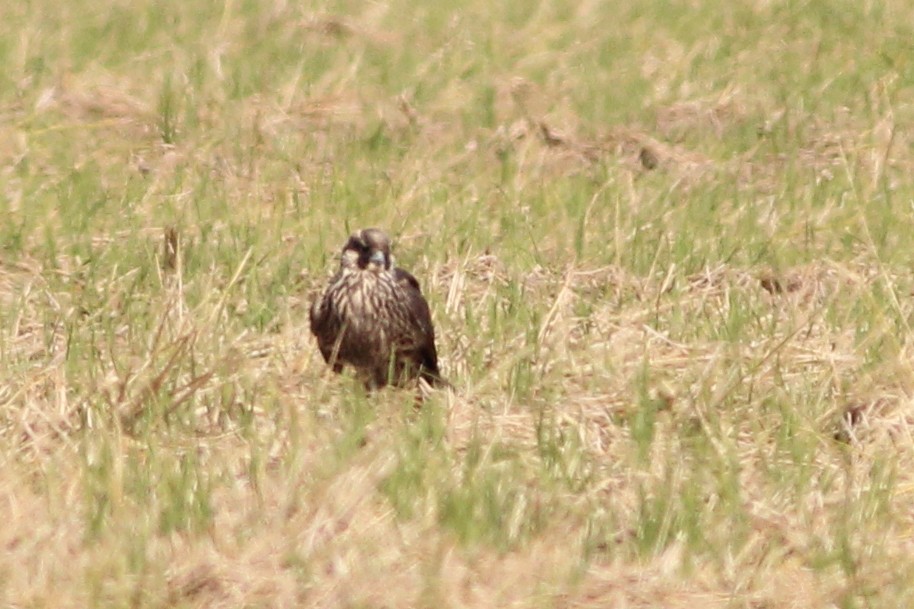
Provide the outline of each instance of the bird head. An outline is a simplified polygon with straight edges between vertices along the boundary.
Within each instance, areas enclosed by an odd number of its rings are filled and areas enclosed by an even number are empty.
[[[352,234],[343,249],[341,257],[341,265],[342,269],[361,270],[369,270],[375,272],[391,269],[393,262],[390,252],[390,240],[386,233],[379,229],[373,228],[367,228]]]

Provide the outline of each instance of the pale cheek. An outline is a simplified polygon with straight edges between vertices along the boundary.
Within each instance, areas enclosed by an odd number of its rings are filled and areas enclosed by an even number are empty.
[[[341,260],[341,266],[347,268],[353,268],[357,266],[358,260],[358,253],[348,250],[342,253]]]

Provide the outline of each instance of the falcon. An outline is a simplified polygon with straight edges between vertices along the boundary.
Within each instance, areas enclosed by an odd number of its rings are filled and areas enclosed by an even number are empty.
[[[368,228],[352,234],[343,247],[340,258],[340,268],[321,297],[315,300],[310,309],[310,327],[325,361],[338,373],[350,365],[368,389],[377,389],[389,384],[401,387],[420,377],[433,385],[446,385],[439,372],[434,330],[428,305],[420,289],[417,279],[408,272],[393,265],[389,236],[379,228]]]

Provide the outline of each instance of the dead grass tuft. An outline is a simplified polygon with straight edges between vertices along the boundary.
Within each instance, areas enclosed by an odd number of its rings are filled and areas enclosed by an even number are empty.
[[[657,109],[656,127],[661,137],[667,140],[678,141],[688,135],[697,136],[712,133],[718,138],[723,138],[728,130],[746,123],[752,118],[747,105],[746,96],[738,90],[731,88],[708,98],[679,101]]]

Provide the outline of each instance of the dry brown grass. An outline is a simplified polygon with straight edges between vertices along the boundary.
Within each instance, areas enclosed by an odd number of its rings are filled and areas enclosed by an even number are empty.
[[[724,266],[691,277],[674,303],[686,316],[726,307],[730,291],[748,291],[770,315],[791,319],[790,331],[733,349],[722,344],[678,341],[651,327],[649,318],[663,314],[665,283],[646,283],[615,268],[567,272],[565,276],[531,281],[528,296],[552,303],[539,331],[540,350],[534,363],[545,378],[561,378],[561,399],[547,408],[557,430],[579,438],[585,461],[575,467],[591,481],[582,491],[556,494],[528,479],[516,518],[543,520],[534,537],[508,550],[460,544],[440,523],[435,497],[419,498],[417,511],[404,521],[378,490],[397,467],[403,433],[422,416],[400,410],[394,391],[372,397],[375,420],[364,429],[363,446],[337,466],[326,454],[345,424],[336,411],[340,392],[353,390],[326,376],[298,322],[269,337],[232,337],[233,374],[275,386],[282,406],[268,413],[251,404],[257,423],[242,433],[230,410],[198,412],[195,437],[169,433],[153,450],[180,455],[189,451],[217,480],[208,501],[212,516],[198,534],[143,532],[161,498],[131,498],[124,472],[151,459],[150,445],[133,437],[128,422],[85,420],[89,395],[73,401],[66,396],[81,392],[53,360],[16,374],[21,385],[7,389],[4,435],[10,460],[4,471],[3,570],[8,597],[25,606],[106,604],[129,598],[141,605],[222,606],[500,606],[517,605],[672,607],[787,607],[836,605],[860,587],[899,585],[880,558],[870,567],[863,547],[852,580],[835,567],[815,570],[807,561],[835,538],[834,527],[852,527],[883,538],[882,549],[901,559],[911,548],[904,517],[892,526],[861,511],[842,524],[837,506],[875,484],[872,469],[889,450],[898,459],[910,451],[911,418],[906,388],[870,378],[871,387],[846,387],[860,366],[850,331],[824,326],[817,311],[836,293],[865,289],[872,278],[834,264],[795,269],[783,292],[768,294],[757,277]],[[713,513],[715,502],[740,501],[740,552],[709,559],[689,558],[688,541],[679,538],[637,559],[627,549],[639,532],[623,526],[640,508],[639,490],[669,485],[674,495],[694,482],[696,462],[685,461],[671,471],[665,454],[687,455],[688,434],[705,434],[711,442],[707,468],[718,458],[735,464],[739,498],[704,497]],[[466,450],[511,451],[520,462],[537,467],[537,414],[500,390],[507,371],[496,364],[475,384],[433,401],[433,408],[445,408],[443,445],[452,459],[438,474],[459,478]],[[181,312],[180,294],[173,291],[158,364],[139,360],[130,379],[100,378],[91,393],[104,395],[105,411],[135,414],[177,357],[190,357],[200,312]],[[770,469],[786,456],[777,449],[778,417],[756,397],[806,391],[811,382],[829,407],[807,414],[796,429],[824,444],[811,452],[813,480],[793,495],[771,481]],[[462,306],[484,307],[494,264],[484,257],[440,273],[429,291],[449,295],[448,318],[459,318]],[[648,468],[638,467],[626,422],[637,416],[630,395],[646,357],[657,374],[651,394],[660,406]],[[652,311],[603,305],[584,319],[573,316],[573,304],[595,286],[608,284],[655,304]],[[27,354],[44,352],[36,343],[62,345],[62,330],[35,330],[38,302],[23,309],[16,348]],[[199,371],[195,377],[177,381],[160,417],[181,406],[185,393],[219,391],[234,380]],[[86,531],[85,493],[103,493],[110,523],[101,534]],[[609,511],[621,528],[609,529],[589,560],[581,560],[594,522]],[[910,480],[899,470],[890,504],[873,508],[902,516]],[[87,489],[87,466],[111,458],[112,472],[100,489]],[[450,348],[444,358],[453,378],[461,378],[460,350]],[[732,525],[709,520],[705,533],[711,538],[730,536]],[[833,409],[860,403],[860,414],[845,418]],[[86,428],[115,436],[99,441],[85,436]],[[17,282],[41,277],[21,268]],[[751,369],[742,379],[732,377],[734,367]],[[328,401],[316,412],[315,389]]]
[[[596,2],[486,5],[470,2],[457,9],[386,2],[365,7],[227,4],[216,12],[195,3],[111,3],[17,8],[0,27],[7,70],[0,100],[0,293],[0,605],[12,607],[742,607],[899,607],[911,604],[914,444],[911,250],[909,108],[903,53],[909,6],[847,7],[843,17],[771,2],[607,8]],[[420,277],[437,321],[443,369],[456,389],[432,392],[418,409],[413,392],[363,393],[355,381],[328,373],[307,332],[307,310],[349,228],[382,224],[395,235],[398,259]]]

